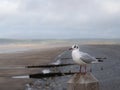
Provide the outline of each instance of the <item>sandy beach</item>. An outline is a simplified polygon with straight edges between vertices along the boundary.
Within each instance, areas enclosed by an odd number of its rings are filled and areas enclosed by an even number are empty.
[[[27,47],[27,45],[23,48],[30,48],[30,50],[21,52],[23,51],[21,51],[12,53],[1,53],[0,56],[0,67],[6,67],[4,68],[8,67],[7,69],[1,68],[0,69],[0,90],[24,90],[25,88],[25,84],[33,81],[35,80],[29,79],[12,79],[11,77],[15,75],[24,75],[33,74],[41,72],[41,69],[38,68],[34,69],[21,68],[17,69],[14,67],[21,67],[33,65],[47,64],[54,60],[56,57],[58,55],[67,49],[66,46],[67,45],[51,45],[45,46],[44,44],[44,48],[41,44],[41,47],[37,45],[34,47],[35,46],[29,47]],[[14,68],[9,68],[9,67],[13,67]],[[15,47],[10,47],[13,48]]]
[[[80,50],[81,50],[90,54],[96,57],[105,57],[107,58],[104,62],[100,64],[96,64],[92,65],[93,71],[93,75],[99,80],[100,84],[100,90],[107,90],[105,89],[112,90],[119,90],[120,88],[119,83],[120,85],[120,69],[119,71],[120,63],[120,45],[80,45]],[[51,62],[55,61],[56,56],[57,56],[69,48],[72,45],[65,44],[67,45],[62,45],[62,43],[60,47],[60,45],[48,47],[43,49],[38,48],[36,49],[32,49],[28,51],[13,53],[8,53],[0,54],[0,67],[20,67],[30,65],[34,65],[47,64]],[[6,69],[0,68],[0,90],[25,90],[25,85],[29,83],[33,83],[37,80],[35,79],[12,79],[11,76],[18,75],[22,75],[33,74],[41,72],[41,70],[40,68],[28,69],[21,68],[17,69],[10,69],[12,68]],[[66,82],[70,79],[71,76],[58,78],[54,79],[58,82],[55,83],[58,83],[55,87],[51,89],[52,88],[46,89],[48,90],[56,90],[57,87],[57,90],[66,90],[67,84]],[[79,68],[78,65],[74,65],[76,66],[68,66],[64,68],[60,68],[59,70],[64,71],[72,70],[73,71],[78,71]],[[70,54],[70,52],[66,52],[66,54],[61,57],[71,57]],[[72,60],[64,60],[63,63],[67,63],[72,62]],[[103,70],[100,69],[102,66]],[[44,88],[41,90],[46,90]],[[59,84],[60,84],[62,85],[60,86]],[[53,82],[55,81],[50,81]],[[38,90],[40,89],[35,89]]]

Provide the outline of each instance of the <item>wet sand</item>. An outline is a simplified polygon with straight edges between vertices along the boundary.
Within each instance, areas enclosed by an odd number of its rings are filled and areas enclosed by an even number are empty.
[[[86,52],[96,57],[104,57],[108,58],[102,63],[98,64],[93,64],[92,67],[93,70],[92,71],[93,75],[99,80],[100,84],[100,90],[120,90],[120,45],[80,45],[80,50],[84,52]],[[54,61],[57,55],[66,50],[67,50],[68,47],[64,46],[66,47],[61,46],[63,47],[58,47],[50,48],[41,51],[40,49],[29,51],[22,53],[23,52],[11,54],[1,54],[0,57],[0,66],[20,66],[35,65],[46,64]],[[0,69],[0,90],[25,90],[25,84],[30,83],[32,83],[36,81],[36,79],[11,79],[10,76],[15,75],[23,75],[35,73],[41,72],[41,69],[11,69],[3,70],[5,69]],[[65,77],[56,78],[55,80],[57,84],[54,88],[51,89],[51,88],[47,90],[56,90],[57,87],[57,90],[66,90],[67,85],[66,83],[70,78],[72,76],[67,76]],[[75,66],[70,66],[59,68],[59,70],[63,71],[67,71],[71,70],[74,71],[78,71],[79,69],[78,65],[73,65]],[[61,57],[65,57],[70,58],[71,56],[71,52],[67,52]],[[66,63],[72,62],[72,63],[74,62],[70,59],[71,60],[65,60],[61,62]],[[101,66],[104,69],[102,70],[101,71]],[[44,90],[44,89],[45,88],[41,89]],[[60,84],[62,85],[59,85]]]
[[[47,64],[54,60],[56,57],[58,55],[63,52],[63,51],[67,49],[66,46],[59,46],[61,45],[57,46],[59,45],[52,47],[47,47],[47,49],[43,48],[45,49],[37,48],[39,49],[34,49],[27,51],[14,53],[10,53],[0,54],[0,67],[14,67],[12,68],[16,67],[22,67],[30,65],[34,65]],[[15,69],[9,68],[6,69],[0,68],[0,90],[25,90],[25,84],[28,83],[32,82],[35,80],[33,79],[12,79],[11,76],[18,75],[24,75],[33,74],[41,72],[41,69],[37,68],[36,69],[34,68],[35,69],[20,68],[16,69],[16,68]]]

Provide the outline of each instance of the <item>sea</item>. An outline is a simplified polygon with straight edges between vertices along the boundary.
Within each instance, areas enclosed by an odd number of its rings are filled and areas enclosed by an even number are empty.
[[[78,44],[101,44],[99,45],[104,44],[118,44],[119,46],[120,42],[120,39],[23,39],[25,40],[21,39],[23,40],[19,39],[0,39],[0,53],[14,53],[26,51],[33,49],[33,46],[34,48],[37,44],[38,46],[41,45],[45,46],[43,45],[56,44],[60,44],[64,43],[69,44],[75,44],[73,43]]]

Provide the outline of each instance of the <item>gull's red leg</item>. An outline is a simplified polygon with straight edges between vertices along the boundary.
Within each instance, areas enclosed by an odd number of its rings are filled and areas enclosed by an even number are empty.
[[[90,72],[92,72],[92,68],[90,66]]]
[[[81,74],[81,72],[82,66],[80,64],[80,70],[79,70]]]
[[[84,73],[82,74],[86,74],[87,72],[87,68],[85,64],[84,67]]]
[[[85,75],[87,71],[87,69],[86,64],[85,66]]]

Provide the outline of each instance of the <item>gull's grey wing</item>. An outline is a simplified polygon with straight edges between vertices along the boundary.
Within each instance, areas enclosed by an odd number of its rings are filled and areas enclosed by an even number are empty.
[[[81,53],[81,55],[80,59],[86,63],[90,63],[97,60],[97,59],[93,57],[86,53]]]

